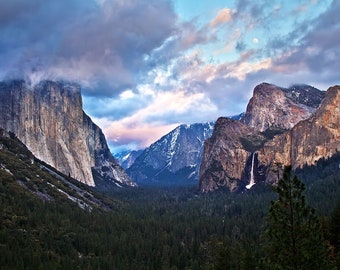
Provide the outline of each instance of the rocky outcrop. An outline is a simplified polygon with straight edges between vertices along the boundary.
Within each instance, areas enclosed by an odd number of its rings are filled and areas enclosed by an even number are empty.
[[[302,120],[309,118],[318,106],[324,97],[324,92],[307,85],[293,86],[288,89],[283,88],[267,83],[263,83],[257,86],[256,86],[253,92],[253,96],[249,101],[246,112],[241,121],[243,123],[254,128],[259,131],[264,131],[269,128],[282,129],[289,129]]]
[[[310,118],[300,122],[294,126],[291,130],[275,137],[272,141],[268,141],[258,152],[258,159],[261,165],[267,167],[267,181],[274,181],[275,177],[271,174],[272,168],[276,163],[284,165],[292,165],[292,168],[295,169],[304,165],[313,165],[321,158],[328,158],[332,156],[338,151],[340,151],[340,86],[335,86],[328,89],[325,97],[320,106]]]
[[[306,164],[312,165],[322,157],[327,158],[333,156],[340,148],[340,140],[339,133],[340,127],[339,86],[331,87],[326,93],[305,85],[296,86],[286,89],[264,83],[254,88],[254,95],[248,105],[246,115],[239,121],[235,121],[225,118],[221,118],[217,121],[212,137],[205,144],[199,179],[199,187],[202,192],[208,192],[223,186],[232,191],[252,186],[250,182],[266,181],[271,182],[277,180],[271,172],[276,162],[285,165],[292,165],[294,169]]]
[[[199,187],[202,192],[207,192],[215,190],[223,186],[228,187],[232,192],[238,188],[238,182],[244,173],[245,165],[251,153],[243,148],[242,139],[251,136],[255,133],[254,129],[243,124],[239,121],[221,117],[216,122],[213,134],[211,138],[206,140],[204,147],[204,152],[200,169]]]
[[[100,128],[94,124],[91,120],[82,110],[82,101],[79,86],[71,83],[61,82],[43,81],[32,87],[22,80],[0,82],[0,127],[15,134],[28,148],[36,157],[54,167],[59,171],[91,186],[95,186],[95,180],[93,176],[93,170],[99,175],[106,179],[122,185],[135,185],[120,166],[116,163],[109,150],[104,136]]]
[[[180,125],[172,131],[164,136],[142,152],[141,154],[127,171],[131,178],[132,178],[139,184],[158,184],[162,185],[185,184],[198,180],[198,172],[202,157],[204,141],[211,136],[213,128],[213,123],[196,123],[198,124],[186,125]]]

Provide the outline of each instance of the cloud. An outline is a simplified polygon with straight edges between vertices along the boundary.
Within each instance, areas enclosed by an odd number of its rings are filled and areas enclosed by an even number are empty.
[[[241,52],[245,50],[247,46],[246,45],[244,41],[241,40],[237,42],[235,48],[237,51]]]
[[[286,42],[294,45],[284,48],[290,48],[284,53],[275,59],[273,65],[277,72],[283,72],[287,74],[300,74],[301,80],[305,80],[309,83],[320,85],[325,85],[325,81],[338,81],[338,77],[334,71],[340,69],[340,65],[338,61],[336,61],[337,57],[340,53],[340,24],[337,18],[340,11],[340,3],[337,1],[333,1],[326,11],[319,16],[308,22],[308,25],[313,26],[306,29],[305,23],[300,25],[288,36]],[[299,42],[292,43],[292,41],[296,36],[300,36]],[[303,36],[301,38],[301,34],[305,31]],[[285,46],[283,42],[280,46]]]
[[[197,46],[210,44],[217,41],[217,36],[215,32],[208,29],[207,25],[200,27],[196,26],[192,20],[191,22],[182,22],[177,25],[176,31],[174,31],[172,36],[171,36],[160,46],[154,49],[147,57],[147,61],[150,67],[154,68],[156,66],[163,65],[161,66],[171,65],[171,62],[182,56],[187,53],[195,49]]]
[[[225,9],[220,10],[215,18],[210,22],[209,26],[212,28],[214,28],[231,21],[232,19],[232,17],[235,12],[235,11],[232,10],[227,8],[223,8]]]
[[[311,7],[317,3],[317,0],[309,0],[309,2],[305,3],[306,2],[302,3],[295,8],[294,8],[293,12],[295,16],[298,15],[299,15],[299,13],[305,12]]]
[[[86,94],[100,94],[107,95],[133,87],[137,84],[140,70],[144,70],[146,66],[143,56],[150,53],[172,35],[175,28],[177,18],[169,1],[161,0],[140,1],[136,0],[124,1],[113,0],[101,1],[82,1],[78,0],[62,1],[47,0],[43,1],[18,1],[5,1],[1,8],[0,15],[0,55],[2,62],[0,69],[6,70],[7,74],[0,74],[14,77],[37,72],[43,77],[54,79],[61,79],[74,80],[85,86]],[[96,93],[91,93],[90,89],[96,89]]]
[[[244,111],[253,89],[258,84],[265,81],[284,86],[294,83],[315,83],[324,84],[338,81],[339,61],[335,60],[340,51],[339,1],[334,1],[327,9],[328,1],[311,1],[306,5],[293,2],[237,0],[233,7],[220,9],[210,18],[196,17],[190,21],[180,21],[174,12],[172,0],[71,0],[65,1],[43,0],[13,0],[2,3],[0,13],[0,78],[25,76],[33,83],[45,78],[77,81],[82,87],[84,108],[103,129],[111,146],[126,145],[136,148],[147,146],[179,124],[216,120],[220,116],[227,116]]]
[[[266,70],[272,67],[272,61],[270,58],[266,58],[256,62],[242,62],[235,65],[230,68],[230,73],[229,71],[228,76],[237,78],[240,80],[245,80],[249,73],[250,74],[257,73],[257,72],[262,70]]]
[[[190,111],[194,114],[198,112],[203,115],[196,115],[197,121],[201,120],[204,114],[208,115],[212,112],[216,112],[216,106],[202,93],[190,93],[183,90],[176,90],[178,91],[154,92],[149,95],[150,102],[138,110],[117,120],[108,119],[104,113],[103,117],[95,117],[94,121],[102,127],[110,144],[114,147],[120,145],[129,144],[132,140],[134,143],[133,147],[137,149],[144,148],[148,146],[155,141],[182,123],[187,123],[195,119],[195,115],[190,115]]]
[[[103,129],[109,144],[113,152],[117,152],[122,151],[128,149],[134,150],[146,148],[166,134],[178,126],[176,124],[161,125],[157,125],[150,123],[141,123],[137,125],[127,127],[124,123],[120,122],[112,122],[108,127]],[[103,126],[104,124],[101,120],[95,119],[96,123]]]
[[[239,113],[244,111],[252,93],[253,88],[258,84],[265,81],[286,87],[294,83],[308,83],[317,87],[330,81],[338,81],[337,71],[340,67],[338,61],[333,60],[339,53],[340,35],[337,15],[340,11],[336,1],[319,17],[312,16],[296,19],[294,25],[289,25],[288,30],[282,29],[277,32],[277,27],[287,21],[287,16],[292,14],[295,6],[278,6],[275,2],[265,7],[265,1],[259,2],[240,0],[237,4],[237,12],[231,16],[231,20],[217,20],[218,15],[202,27],[198,27],[192,22],[183,25],[182,30],[178,30],[159,47],[152,51],[150,57],[151,69],[148,73],[147,82],[141,85],[138,91],[133,91],[143,102],[144,106],[128,111],[128,106],[123,110],[128,112],[105,129],[105,133],[110,134],[109,141],[128,144],[133,139],[139,143],[133,147],[141,147],[149,144],[147,130],[151,130],[155,135],[151,141],[155,141],[178,124],[216,120],[220,116],[226,116]],[[212,51],[217,56],[223,55],[228,60],[220,61],[208,61],[206,55],[210,43],[219,41],[223,45],[223,49]],[[123,135],[116,137],[114,131],[121,129]],[[210,27],[213,21],[216,28],[223,25],[216,31]],[[220,40],[220,34],[227,36],[227,40]],[[131,135],[127,132],[122,130],[132,130]],[[165,131],[161,135],[156,131]]]

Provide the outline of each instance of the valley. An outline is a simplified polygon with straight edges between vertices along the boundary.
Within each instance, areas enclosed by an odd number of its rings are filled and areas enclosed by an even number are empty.
[[[75,269],[242,269],[268,269],[266,245],[267,219],[270,207],[279,198],[274,188],[283,174],[284,167],[292,163],[295,173],[306,186],[305,195],[308,203],[316,212],[315,220],[320,220],[323,234],[333,253],[326,264],[334,265],[339,262],[337,235],[334,231],[339,213],[340,176],[339,127],[339,87],[330,88],[326,93],[304,86],[293,88],[298,97],[304,97],[302,101],[292,97],[292,91],[264,83],[254,89],[254,97],[249,103],[246,113],[234,118],[220,117],[216,122],[181,125],[142,151],[121,154],[125,161],[126,173],[109,151],[103,133],[82,110],[79,89],[75,86],[60,82],[42,82],[30,90],[23,81],[0,83],[2,111],[0,138],[0,240],[1,264],[4,269]],[[75,109],[62,109],[74,100],[79,102]],[[256,101],[262,91],[266,92],[266,101]],[[286,120],[280,123],[284,108],[291,111],[285,114]],[[26,105],[18,111],[14,109],[23,101]],[[259,118],[257,111],[268,112]],[[316,92],[320,98],[309,100]]]
[[[104,269],[215,269],[227,264],[231,268],[248,269],[263,268],[265,252],[262,248],[263,236],[266,226],[265,220],[270,203],[278,197],[268,185],[262,182],[243,193],[233,193],[226,189],[207,194],[200,193],[196,185],[186,186],[121,188],[99,193],[87,186],[60,174],[42,164],[13,136],[3,134],[0,141],[2,146],[0,152],[0,249],[1,253],[0,262],[3,269],[48,269],[52,268],[72,269],[76,268],[89,269],[99,268]],[[339,214],[340,173],[338,167],[340,160],[340,152],[334,158],[321,160],[314,166],[296,172],[307,185],[306,194],[308,202],[322,219],[323,229],[331,242],[335,241],[330,231],[335,211]]]

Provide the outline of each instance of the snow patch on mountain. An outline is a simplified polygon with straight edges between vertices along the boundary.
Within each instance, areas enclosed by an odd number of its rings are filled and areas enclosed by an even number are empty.
[[[204,141],[211,136],[214,126],[214,122],[206,122],[208,123],[184,124],[179,126],[164,136],[144,150],[127,171],[130,176],[139,184],[142,184],[149,181],[158,183],[175,181],[180,182],[197,181],[199,168],[201,161],[203,150]]]

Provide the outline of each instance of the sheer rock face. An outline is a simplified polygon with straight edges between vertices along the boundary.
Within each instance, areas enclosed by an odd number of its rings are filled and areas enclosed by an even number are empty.
[[[249,102],[245,116],[239,121],[235,121],[225,118],[220,118],[216,123],[212,137],[205,142],[199,180],[199,187],[202,192],[208,192],[223,186],[227,187],[231,191],[244,188],[249,183],[251,163],[254,162],[253,171],[255,182],[264,181],[272,182],[277,179],[271,174],[275,162],[281,163],[285,165],[289,164],[296,168],[305,164],[311,165],[323,157],[330,157],[340,150],[340,113],[339,86],[332,87],[325,93],[309,86],[295,86],[289,89],[284,89],[270,84],[261,84],[254,89],[254,96]],[[281,131],[275,136],[267,130]],[[255,152],[254,159],[250,159]]]
[[[199,189],[203,192],[207,192],[215,190],[222,186],[226,186],[232,191],[238,189],[238,179],[241,179],[245,169],[245,165],[251,154],[249,151],[245,150],[241,142],[241,138],[251,135],[255,132],[254,129],[243,124],[239,121],[221,117],[216,121],[214,130],[211,138],[207,139],[204,145],[204,152],[200,169]]]
[[[100,128],[94,124],[91,120],[82,110],[82,102],[79,85],[61,82],[44,81],[34,86],[29,86],[23,80],[0,82],[0,127],[12,132],[23,142],[36,157],[56,168],[63,173],[91,186],[95,185],[92,170],[109,180],[122,184],[133,185],[132,181],[127,175],[116,163],[109,150],[104,136]]]
[[[276,163],[280,163],[284,165],[292,165],[293,169],[306,165],[312,165],[322,157],[327,158],[333,156],[340,148],[340,86],[335,86],[328,89],[326,96],[319,107],[311,117],[297,124],[290,130],[280,135],[276,136],[273,140],[266,143],[258,152],[258,157],[260,164],[267,167],[267,181],[274,181],[275,176],[271,174],[271,168]]]
[[[276,128],[289,129],[302,120],[309,118],[318,106],[324,97],[324,92],[310,86],[304,85],[296,86],[286,89],[267,83],[263,83],[255,87],[252,98],[250,100],[247,107],[246,113],[241,120],[241,122],[254,128],[259,131],[264,131],[269,128]]]

